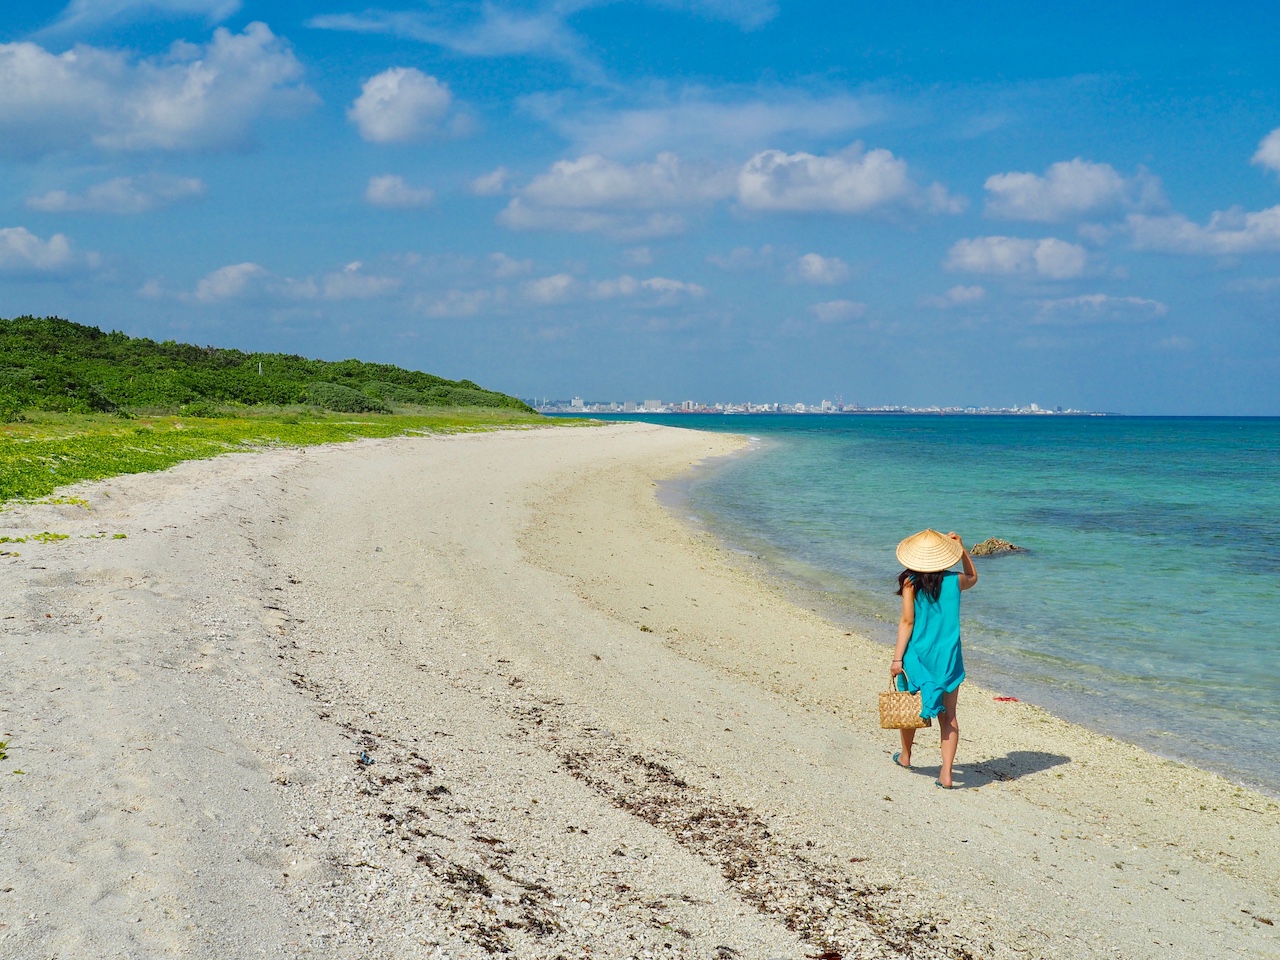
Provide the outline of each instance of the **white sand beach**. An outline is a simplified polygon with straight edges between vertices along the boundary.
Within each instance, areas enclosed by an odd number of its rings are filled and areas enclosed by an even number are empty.
[[[957,791],[937,789],[937,736],[923,730],[913,772],[891,765],[897,735],[878,729],[875,694],[886,685],[889,651],[790,601],[781,586],[658,503],[656,483],[742,445],[737,438],[638,424],[387,440],[225,457],[66,490],[89,503],[17,506],[0,513],[0,534],[67,533],[69,540],[13,545],[19,556],[0,558],[0,741],[0,957],[11,958],[611,958],[1280,958],[1280,803],[1220,778],[1068,724],[1028,704],[996,702],[975,676],[961,690]]]

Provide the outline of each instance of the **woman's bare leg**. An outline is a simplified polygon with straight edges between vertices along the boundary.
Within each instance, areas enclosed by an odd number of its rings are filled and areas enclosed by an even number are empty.
[[[916,729],[899,729],[902,746],[901,754],[897,762],[900,766],[907,767],[911,766],[911,753],[916,733]]]
[[[938,717],[941,744],[942,763],[939,781],[945,786],[952,787],[952,768],[959,741],[959,727],[956,712],[959,689],[943,696],[944,711]]]

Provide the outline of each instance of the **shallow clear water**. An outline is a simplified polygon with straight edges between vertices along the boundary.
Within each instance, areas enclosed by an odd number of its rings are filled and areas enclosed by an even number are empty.
[[[961,533],[968,545],[994,535],[1030,549],[1028,554],[978,559],[981,582],[963,601],[964,644],[971,679],[1043,705],[1066,718],[1142,744],[1164,755],[1184,758],[1277,794],[1280,788],[1280,419],[1175,419],[1062,417],[814,416],[658,416],[650,421],[754,435],[761,447],[703,474],[686,493],[693,512],[731,543],[762,556],[782,571],[827,594],[838,607],[890,642],[897,613],[895,544],[924,526]]]

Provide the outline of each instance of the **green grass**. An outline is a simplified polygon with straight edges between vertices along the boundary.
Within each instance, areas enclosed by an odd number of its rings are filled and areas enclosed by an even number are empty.
[[[163,470],[180,462],[278,446],[295,447],[419,433],[446,434],[516,428],[581,425],[584,421],[563,421],[513,409],[488,407],[475,409],[453,408],[398,414],[340,414],[282,410],[231,417],[191,417],[167,415],[123,420],[109,415],[32,413],[26,422],[0,425],[0,502],[37,500],[68,484],[120,475]]]

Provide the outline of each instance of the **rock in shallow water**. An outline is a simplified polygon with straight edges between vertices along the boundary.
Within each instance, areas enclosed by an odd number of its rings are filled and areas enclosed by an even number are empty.
[[[999,538],[992,537],[972,546],[969,551],[972,556],[987,556],[1005,553],[1012,553],[1027,552],[1027,548],[1021,547]]]

